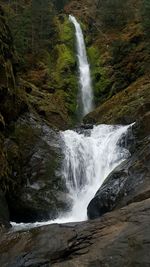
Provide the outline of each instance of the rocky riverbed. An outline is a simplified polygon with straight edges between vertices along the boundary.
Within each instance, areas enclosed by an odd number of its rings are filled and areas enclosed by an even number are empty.
[[[102,218],[92,221],[80,223],[63,225],[51,225],[33,229],[28,231],[2,233],[0,239],[0,249],[1,253],[0,262],[0,266],[7,267],[37,267],[41,266],[48,267],[52,266],[69,267],[76,266],[85,267],[113,266],[117,267],[134,266],[139,266],[150,267],[150,231],[149,227],[150,221],[150,199],[131,204],[125,207],[109,213],[103,216]]]
[[[114,25],[104,18],[110,18],[113,13],[109,6],[105,5],[108,1],[71,0],[61,1],[53,0],[54,5],[50,6],[51,32],[46,32],[46,39],[41,40],[38,47],[36,38],[35,47],[25,49],[24,45],[30,46],[32,15],[32,1],[12,1],[4,1],[0,0],[0,143],[0,267],[146,267],[150,267],[150,118],[150,85],[149,27],[144,29],[144,16],[148,15],[146,21],[150,17],[141,6],[149,1],[133,0],[119,3],[117,16],[113,21],[118,23]],[[135,122],[127,138],[123,139],[121,145],[130,150],[131,156],[110,173],[89,204],[87,210],[89,220],[84,222],[63,224],[54,224],[15,232],[9,221],[24,222],[31,222],[54,219],[61,213],[70,209],[67,199],[68,191],[60,172],[63,155],[62,151],[63,145],[60,140],[59,131],[70,128],[82,133],[89,129],[93,129],[93,125],[106,124],[114,125],[118,124],[127,125]],[[94,93],[95,109],[84,117],[84,123],[78,127],[77,101],[78,95],[77,60],[75,47],[74,30],[68,19],[69,14],[74,15],[80,23],[84,34]],[[48,10],[42,9],[34,11],[44,12]],[[123,22],[122,15],[126,16]]]

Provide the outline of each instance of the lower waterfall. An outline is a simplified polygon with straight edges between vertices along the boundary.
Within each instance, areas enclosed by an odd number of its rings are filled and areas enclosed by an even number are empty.
[[[23,228],[28,228],[55,223],[59,223],[76,222],[87,220],[87,207],[89,203],[105,179],[113,169],[117,166],[123,161],[128,158],[130,154],[128,150],[124,148],[121,141],[125,137],[130,126],[121,126],[103,125],[99,125],[90,130],[82,129],[78,131],[68,130],[60,133],[62,139],[64,150],[64,160],[62,166],[62,176],[64,177],[69,193],[69,197],[68,201],[72,202],[72,207],[70,211],[60,215],[60,217],[53,221],[40,222],[28,224],[21,223],[21,224],[12,223],[14,229],[19,230]]]

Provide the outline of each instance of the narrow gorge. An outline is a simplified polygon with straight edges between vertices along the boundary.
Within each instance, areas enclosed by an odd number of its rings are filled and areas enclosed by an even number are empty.
[[[85,124],[83,129],[79,127],[75,130],[68,130],[60,133],[61,144],[63,143],[62,151],[63,157],[61,170],[60,171],[66,186],[68,193],[67,198],[70,208],[71,209],[63,214],[58,214],[58,218],[56,220],[31,223],[27,224],[17,224],[12,221],[12,225],[16,231],[21,229],[50,224],[55,223],[61,223],[85,221],[87,220],[87,209],[88,205],[107,176],[123,161],[129,157],[130,152],[121,145],[122,138],[126,138],[127,132],[129,128],[132,128],[132,125],[126,126],[117,126],[103,125],[95,126],[93,125],[89,126]],[[93,96],[90,69],[87,57],[83,34],[80,26],[75,17],[69,15],[69,19],[75,26],[77,45],[77,50],[79,81],[78,106],[78,114],[80,113],[81,118],[93,110]],[[91,127],[94,129],[87,129]]]
[[[129,0],[125,4],[118,1],[95,1],[81,0],[80,4],[77,0],[55,1],[28,1],[23,3],[19,0],[10,2],[0,1],[0,27],[1,37],[0,48],[1,70],[0,81],[0,95],[1,99],[0,112],[0,165],[1,171],[0,182],[0,267],[70,267],[74,266],[91,267],[108,266],[112,267],[141,266],[148,267],[150,263],[150,233],[149,228],[150,218],[150,130],[149,126],[150,116],[149,31],[147,27],[149,13],[145,7],[149,7],[146,0],[136,2]]]

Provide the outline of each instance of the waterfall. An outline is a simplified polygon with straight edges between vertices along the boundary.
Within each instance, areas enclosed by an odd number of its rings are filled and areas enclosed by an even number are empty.
[[[86,49],[83,35],[82,30],[79,24],[74,16],[69,15],[69,17],[70,21],[74,24],[75,28],[76,39],[77,47],[77,53],[79,69],[79,78],[80,90],[79,105],[79,109],[81,113],[81,116],[84,116],[91,111],[92,111],[93,107],[93,96],[91,78],[90,73],[90,69],[89,64],[87,58]]]
[[[119,144],[123,136],[125,136],[130,126],[121,126],[99,125],[90,130],[83,130],[77,131],[69,130],[59,133],[62,139],[64,156],[62,167],[62,176],[66,183],[68,190],[68,200],[72,206],[71,210],[59,216],[60,217],[53,221],[40,222],[29,224],[19,224],[13,223],[14,229],[18,230],[24,228],[29,228],[41,225],[45,225],[55,223],[61,223],[83,221],[87,219],[87,207],[97,191],[110,172],[124,160],[128,158],[130,154],[128,150],[124,148]],[[82,117],[92,110],[93,97],[90,74],[90,70],[87,58],[85,45],[82,31],[80,25],[74,17],[70,15],[69,17],[70,21],[74,24],[76,32],[77,48],[77,53],[79,66],[80,82],[80,90],[81,92],[80,97],[82,101]]]
[[[122,138],[127,132],[129,126],[120,126],[101,125],[93,127],[93,130],[86,130],[81,134],[74,131],[68,130],[61,133],[64,144],[64,152],[65,158],[63,164],[63,175],[67,185],[70,194],[70,198],[73,203],[72,209],[67,215],[60,218],[58,222],[66,222],[82,221],[87,219],[87,207],[89,203],[105,179],[113,169],[117,166],[124,160],[128,158],[130,154],[128,150],[120,146],[120,142]]]
[[[69,193],[68,201],[72,202],[72,207],[70,211],[63,214],[57,219],[53,221],[43,222],[39,222],[32,224],[12,224],[18,230],[23,228],[27,228],[54,223],[61,223],[83,221],[87,219],[87,207],[89,203],[103,182],[110,172],[124,160],[128,158],[130,154],[128,150],[122,147],[121,142],[122,138],[127,134],[128,128],[131,126],[118,126],[104,125],[100,125],[95,127],[91,130],[82,130],[81,133],[76,131],[70,130],[65,131],[60,133],[62,139],[64,150],[64,160],[62,166],[62,175],[65,180]]]

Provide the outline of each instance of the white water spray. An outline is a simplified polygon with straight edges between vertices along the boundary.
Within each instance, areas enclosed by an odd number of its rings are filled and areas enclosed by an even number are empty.
[[[74,24],[75,28],[76,37],[77,47],[77,54],[79,66],[79,78],[80,86],[81,92],[80,90],[81,97],[81,101],[82,101],[80,109],[81,109],[82,116],[84,116],[91,111],[92,111],[93,107],[93,99],[92,86],[90,73],[90,69],[87,58],[86,49],[83,35],[82,30],[79,24],[74,16],[69,15],[69,17],[70,21]]]
[[[99,188],[105,179],[111,171],[131,154],[124,148],[119,145],[120,141],[127,131],[130,126],[120,126],[100,125],[95,127],[91,130],[84,130],[82,134],[76,132],[71,130],[61,132],[61,136],[64,144],[64,159],[62,171],[63,176],[66,182],[67,187],[69,192],[69,197],[68,201],[72,201],[72,210],[62,215],[57,219],[53,221],[43,222],[39,222],[32,224],[14,224],[17,230],[24,228],[29,228],[41,225],[45,225],[55,223],[61,223],[82,221],[87,220],[87,207],[89,203],[92,199]]]
[[[65,145],[64,154],[65,152],[65,158],[63,166],[63,175],[65,179],[68,189],[70,193],[70,197],[73,201],[73,205],[72,209],[63,220],[66,218],[67,221],[82,221],[87,219],[87,207],[90,202],[101,185],[110,172],[118,165],[130,155],[129,151],[124,148],[119,146],[118,142],[127,131],[129,126],[119,126],[101,125],[99,126],[95,126],[93,130],[91,130],[90,136],[86,136],[86,134],[79,134],[76,132],[68,130],[69,131],[62,132],[62,137],[64,141]]]
[[[62,215],[57,219],[53,221],[40,222],[25,224],[24,223],[20,224],[13,223],[13,229],[17,230],[55,223],[77,222],[87,220],[87,207],[90,202],[101,185],[110,172],[118,165],[129,156],[129,152],[124,148],[119,146],[119,142],[126,133],[129,127],[130,126],[120,126],[100,125],[95,127],[91,130],[84,130],[82,134],[69,130],[61,132],[61,137],[64,144],[64,159],[62,171],[62,176],[64,177],[69,193],[68,201],[72,202],[72,207],[70,211]],[[90,74],[90,70],[87,58],[84,40],[80,25],[74,17],[70,15],[70,21],[74,24],[76,32],[78,58],[79,64],[80,82],[82,106],[82,117],[92,110],[93,106],[93,98]]]

